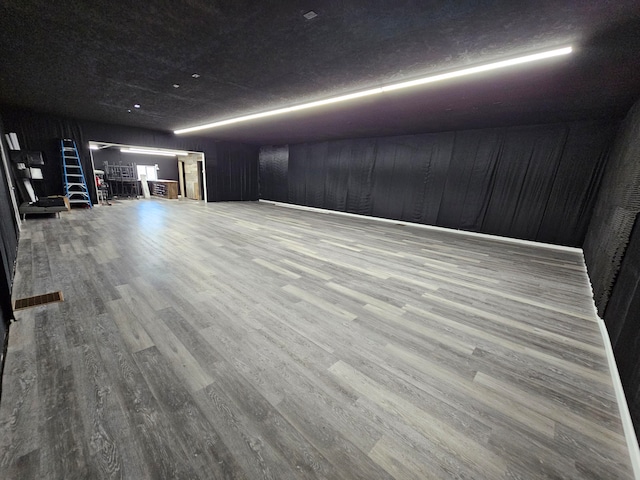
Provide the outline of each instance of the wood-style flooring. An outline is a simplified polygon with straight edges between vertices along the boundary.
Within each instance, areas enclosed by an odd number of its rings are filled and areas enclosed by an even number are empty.
[[[171,478],[298,479],[442,479],[633,478],[617,405],[581,254],[423,229],[255,203],[204,203],[161,200],[129,200],[98,208],[63,213],[60,219],[28,219],[21,235],[14,298],[62,289],[65,301],[22,311],[12,326],[0,408],[0,477],[4,479],[167,479]]]

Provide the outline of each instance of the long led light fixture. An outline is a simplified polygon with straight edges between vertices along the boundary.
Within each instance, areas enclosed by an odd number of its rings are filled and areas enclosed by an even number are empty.
[[[146,154],[148,155],[171,156],[185,156],[189,154],[185,151],[163,150],[159,150],[136,148],[121,148],[120,151],[124,153]]]
[[[266,117],[279,115],[291,112],[303,110],[364,97],[380,94],[385,92],[409,88],[489,71],[537,61],[558,56],[566,55],[572,52],[572,46],[552,50],[501,61],[441,74],[434,75],[400,83],[379,87],[331,98],[274,110],[242,116],[198,126],[175,130],[174,134],[183,134],[252,120]]]

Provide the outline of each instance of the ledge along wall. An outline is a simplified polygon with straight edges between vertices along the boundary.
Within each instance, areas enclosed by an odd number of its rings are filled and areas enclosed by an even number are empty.
[[[487,129],[392,137],[341,140],[283,146],[263,146],[260,151],[260,198],[340,211],[577,247],[581,246],[586,233],[610,147],[617,128],[617,121],[572,123]]]

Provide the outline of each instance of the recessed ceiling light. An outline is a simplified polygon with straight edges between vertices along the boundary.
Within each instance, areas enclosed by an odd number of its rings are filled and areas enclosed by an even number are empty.
[[[200,75],[196,73],[194,73],[193,75],[192,73],[192,78],[196,78],[196,79],[200,77]]]
[[[303,110],[346,101],[354,99],[376,95],[396,90],[404,89],[471,75],[537,61],[568,54],[572,52],[572,46],[556,49],[506,60],[499,61],[440,74],[433,75],[399,83],[377,87],[326,99],[258,113],[251,114],[187,128],[175,130],[173,134],[183,134],[201,130],[214,128],[236,123]]]
[[[310,20],[318,16],[318,14],[312,10],[304,14],[302,16],[308,20]]]
[[[134,108],[138,109],[142,107],[141,106],[140,104],[134,104]]]
[[[178,84],[173,84],[173,88],[178,88],[181,86]]]

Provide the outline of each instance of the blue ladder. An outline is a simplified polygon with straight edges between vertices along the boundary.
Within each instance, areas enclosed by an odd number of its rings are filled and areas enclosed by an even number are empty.
[[[65,196],[69,199],[69,203],[73,205],[87,205],[92,209],[92,204],[89,193],[78,151],[74,140],[68,139],[61,139],[61,153],[63,162],[64,186]]]

